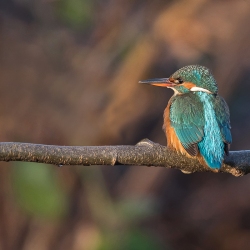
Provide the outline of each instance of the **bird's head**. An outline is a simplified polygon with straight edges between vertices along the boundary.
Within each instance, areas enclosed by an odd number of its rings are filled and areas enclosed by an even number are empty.
[[[190,65],[182,68],[178,70],[168,78],[157,78],[140,81],[140,83],[144,83],[149,84],[156,86],[172,88],[176,94],[182,94],[187,93],[191,91],[195,92],[196,91],[200,91],[205,92],[211,94],[217,94],[218,91],[217,84],[214,78],[209,69],[203,66],[195,65]]]

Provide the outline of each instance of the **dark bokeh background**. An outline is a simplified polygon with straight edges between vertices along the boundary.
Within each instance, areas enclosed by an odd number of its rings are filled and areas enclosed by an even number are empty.
[[[121,0],[0,0],[0,140],[63,145],[93,145],[134,144],[145,137],[162,144],[167,143],[161,129],[163,112],[172,91],[138,84],[138,80],[154,77],[166,77],[182,66],[190,64],[201,64],[210,68],[217,79],[220,94],[227,100],[230,108],[233,139],[232,150],[250,149],[250,94],[250,5],[248,0],[229,1],[187,0],[126,1]],[[74,166],[61,168],[31,163],[1,163],[0,172],[0,249],[37,249],[115,250],[238,249],[250,249],[250,176],[238,178],[229,175],[204,173],[200,174],[184,175],[180,171],[161,168],[96,166],[88,167]]]

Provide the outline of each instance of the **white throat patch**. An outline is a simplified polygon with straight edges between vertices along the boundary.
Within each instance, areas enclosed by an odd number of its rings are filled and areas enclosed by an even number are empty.
[[[213,93],[208,90],[200,87],[193,87],[189,90],[194,92],[199,91],[204,92],[210,94],[211,94]]]
[[[181,94],[173,87],[167,87],[170,88],[174,91],[174,96],[177,96],[175,95]]]

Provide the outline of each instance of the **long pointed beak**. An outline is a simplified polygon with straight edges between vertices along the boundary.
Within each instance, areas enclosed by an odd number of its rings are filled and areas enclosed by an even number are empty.
[[[156,86],[165,87],[171,87],[176,86],[176,84],[172,82],[169,81],[169,78],[154,78],[152,79],[151,79],[139,81],[139,83],[148,84]]]

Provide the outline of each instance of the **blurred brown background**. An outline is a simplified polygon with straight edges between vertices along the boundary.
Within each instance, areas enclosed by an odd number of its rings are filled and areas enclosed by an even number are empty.
[[[200,64],[209,67],[217,79],[220,94],[227,100],[230,108],[233,139],[232,150],[250,149],[250,94],[250,5],[248,0],[229,1],[185,0],[128,1],[122,0],[0,0],[0,140],[63,145],[94,145],[133,144],[146,137],[163,145],[167,142],[161,129],[163,112],[172,91],[138,84],[138,80],[156,77],[167,77],[180,67],[191,64]],[[200,174],[184,175],[180,171],[161,168],[96,166],[88,167],[75,166],[58,168],[34,163],[1,163],[0,174],[0,249],[42,249],[111,250],[242,249],[250,249],[250,176],[238,178],[229,175],[204,173]]]

